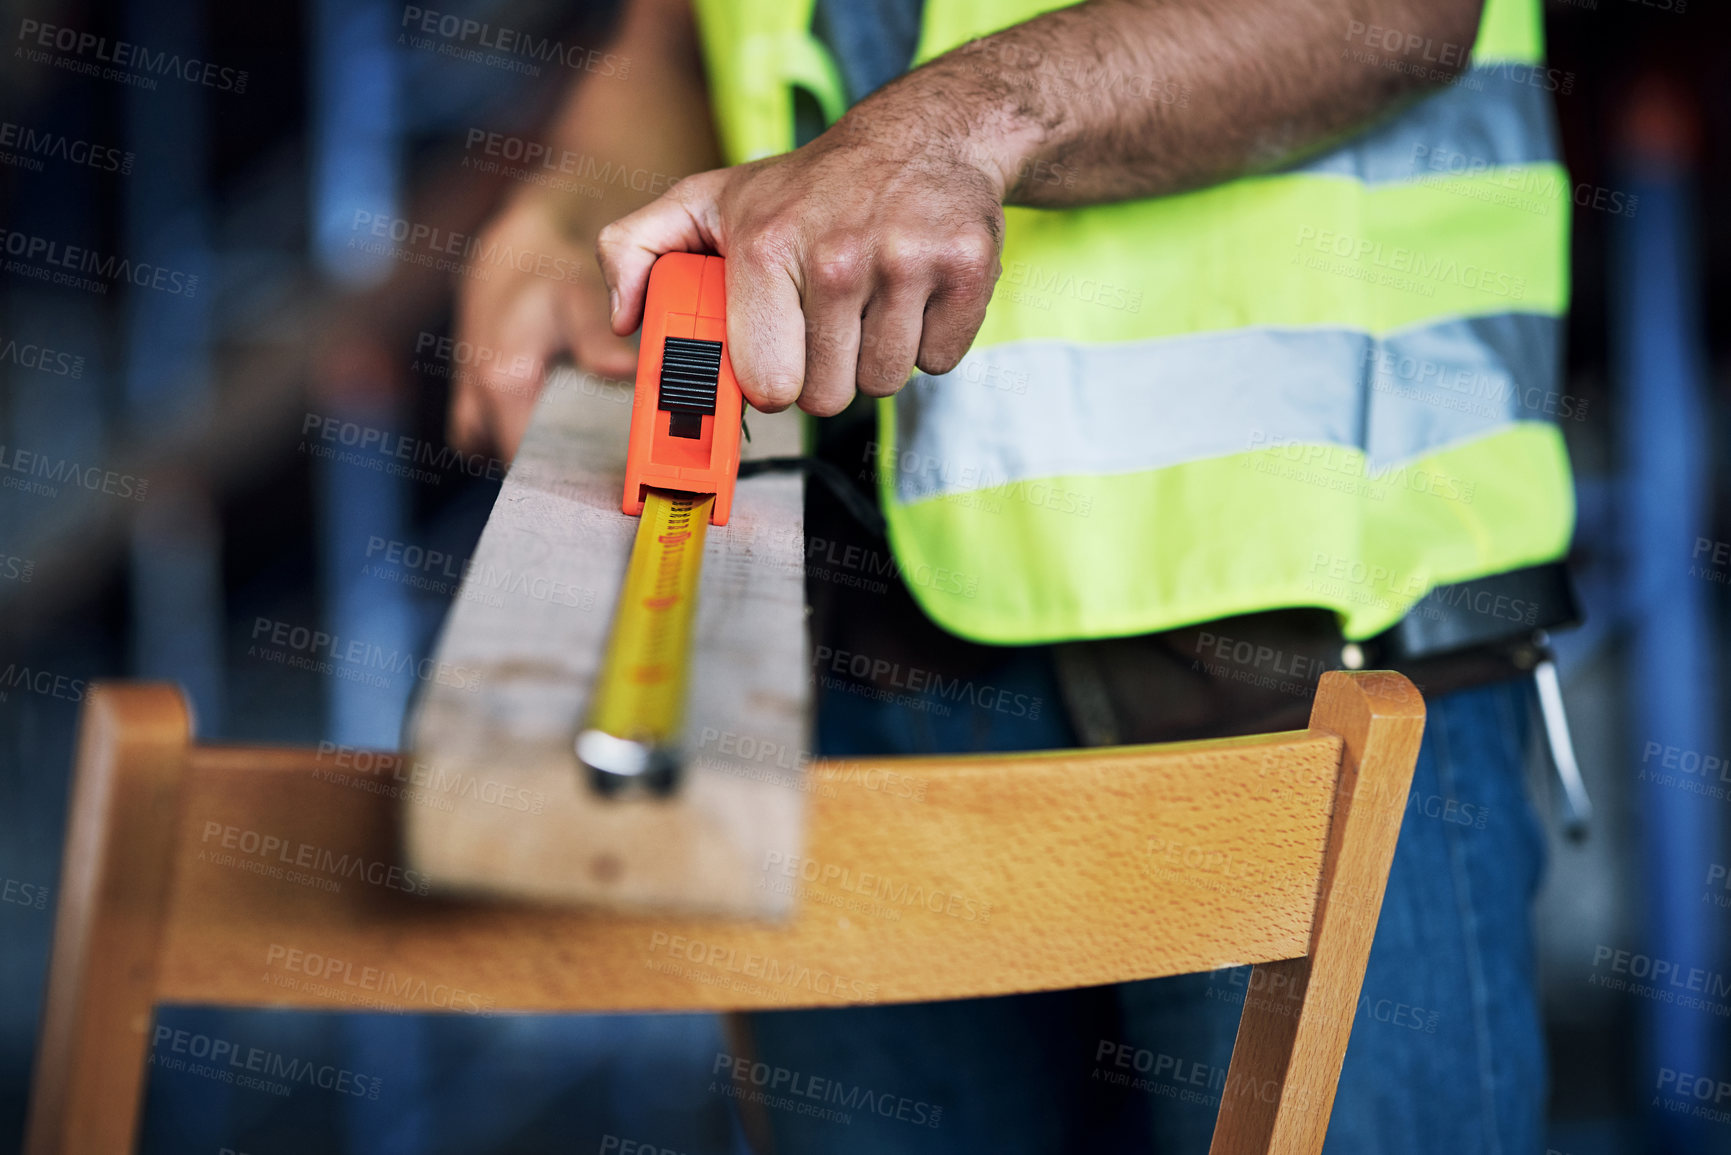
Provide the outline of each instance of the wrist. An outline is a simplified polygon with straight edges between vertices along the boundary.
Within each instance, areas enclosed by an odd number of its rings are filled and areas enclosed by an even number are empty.
[[[908,155],[929,157],[975,171],[1000,206],[1012,199],[1029,171],[1043,162],[1039,159],[1047,135],[1001,74],[981,66],[964,48],[912,71],[863,102],[856,111],[867,112],[873,133],[892,141]]]

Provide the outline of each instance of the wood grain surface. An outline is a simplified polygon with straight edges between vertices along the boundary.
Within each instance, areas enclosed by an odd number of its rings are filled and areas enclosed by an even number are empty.
[[[1247,988],[1264,994],[1246,998],[1227,1081],[1238,1093],[1223,1094],[1211,1151],[1216,1155],[1316,1155],[1322,1148],[1423,734],[1425,707],[1418,690],[1401,674],[1330,672],[1321,679],[1311,718],[1312,730],[1339,734],[1344,743],[1338,792],[1317,901],[1317,913],[1304,957],[1258,965]]]
[[[124,1153],[132,1150],[133,1121],[142,1097],[147,1051],[180,826],[177,819],[191,724],[182,696],[170,686],[96,687],[84,702],[74,787],[57,904],[50,983],[44,1011],[24,1150],[32,1155],[71,1151]]]
[[[564,371],[552,376],[490,517],[438,644],[436,672],[412,715],[408,745],[423,791],[449,805],[407,805],[403,811],[409,864],[446,891],[652,909],[682,909],[774,917],[786,916],[788,896],[755,886],[764,852],[800,848],[804,794],[799,787],[809,758],[809,677],[804,591],[803,482],[796,474],[768,475],[739,481],[731,522],[708,533],[697,620],[687,730],[689,768],[685,785],[672,801],[596,799],[580,776],[571,748],[603,650],[638,520],[620,513],[631,389]],[[798,415],[750,413],[746,459],[799,452]]]
[[[1296,734],[1112,751],[819,764],[812,769],[808,844],[762,847],[751,867],[752,886],[797,907],[784,925],[714,917],[656,917],[528,904],[447,900],[421,861],[399,861],[394,837],[398,809],[433,808],[438,797],[390,798],[411,788],[412,764],[390,756],[200,748],[193,753],[159,998],[171,1002],[475,1011],[601,1011],[765,1008],[932,999],[1072,987],[1291,957],[1308,945],[1341,744],[1332,734]],[[507,829],[529,846],[556,841],[569,818],[553,810],[509,814]]]

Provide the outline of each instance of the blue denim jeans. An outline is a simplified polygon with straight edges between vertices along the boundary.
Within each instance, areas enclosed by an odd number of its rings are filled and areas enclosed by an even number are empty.
[[[1529,909],[1543,868],[1543,836],[1525,795],[1522,769],[1527,717],[1526,685],[1515,681],[1463,691],[1430,701],[1423,742],[1325,1145],[1330,1155],[1385,1155],[1392,1152],[1511,1155],[1542,1150],[1546,1076]],[[779,1155],[813,1152],[1053,1152],[1076,1149],[1185,1155],[1206,1152],[1243,1000],[1290,996],[1250,988],[1249,968],[1079,991],[910,1005],[764,1013],[750,1016],[757,1058],[803,1077],[841,1080],[871,1095],[843,1121],[764,1108]],[[907,753],[1052,747],[1071,743],[1045,657],[1038,651],[1015,651],[993,681],[1044,702],[1040,717],[912,709],[831,690],[819,702],[819,743],[826,754]],[[1103,1078],[1117,1071],[1131,1076],[1129,1088]]]

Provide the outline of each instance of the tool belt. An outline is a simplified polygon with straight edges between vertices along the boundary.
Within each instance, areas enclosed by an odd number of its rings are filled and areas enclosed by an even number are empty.
[[[1577,625],[1581,616],[1564,566],[1559,563],[1434,588],[1390,631],[1358,644],[1343,640],[1333,613],[1318,609],[1289,609],[1239,616],[1192,627],[1128,638],[1062,644],[1054,647],[1061,691],[1079,737],[1087,746],[1183,740],[1304,728],[1321,674],[1338,669],[1394,669],[1408,676],[1427,697],[1528,675],[1545,655],[1543,632]]]

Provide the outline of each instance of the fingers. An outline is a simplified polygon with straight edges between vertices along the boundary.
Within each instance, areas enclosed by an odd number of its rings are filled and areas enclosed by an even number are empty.
[[[947,373],[961,360],[980,328],[998,272],[997,244],[989,234],[949,241],[941,260],[928,262],[911,255],[919,246],[884,245],[868,255],[851,242],[819,242],[802,262],[795,243],[766,230],[747,239],[729,259],[729,336],[734,369],[749,400],[770,412],[797,400],[801,409],[819,417],[844,410],[856,388],[870,397],[889,396],[904,386],[916,365],[930,373]]]
[[[926,295],[923,288],[895,287],[880,291],[868,304],[861,325],[861,347],[857,370],[858,391],[867,396],[879,397],[892,395],[905,385],[912,373],[920,344]]]
[[[566,346],[555,311],[556,301],[552,287],[532,286],[530,290],[509,295],[503,302],[484,298],[464,298],[458,329],[459,341],[475,351],[471,363],[456,365],[449,434],[453,444],[467,452],[480,452],[490,448],[507,458],[513,456],[529,421],[543,378],[547,359]]]
[[[486,423],[481,401],[475,388],[460,380],[454,387],[448,416],[447,441],[453,446],[466,453],[480,452],[487,447]]]
[[[984,232],[962,235],[952,242],[941,270],[937,286],[926,303],[916,365],[924,372],[936,375],[952,371],[966,353],[983,322],[991,294],[1000,271],[997,240]]]
[[[447,441],[465,453],[481,452],[490,447],[488,430],[487,405],[480,377],[459,362],[452,365],[452,389],[447,422]],[[489,311],[490,302],[484,299],[485,286],[462,284],[458,291],[458,317],[455,335],[459,343],[468,343],[472,347],[478,333],[486,328],[482,320]]]
[[[538,391],[500,395],[487,413],[487,442],[503,461],[512,461],[531,421]]]
[[[856,243],[819,244],[803,271],[805,325],[805,375],[799,398],[800,409],[817,416],[832,416],[846,407],[854,393],[860,353],[861,318],[868,301],[870,260]]]
[[[657,200],[603,228],[597,240],[597,255],[609,292],[609,312],[612,332],[623,337],[639,328],[651,266],[660,255],[675,251],[698,252],[716,248],[714,231],[715,197],[724,183],[726,170],[717,170],[684,179]]]
[[[795,260],[789,244],[767,230],[759,233],[727,255],[726,281],[728,354],[743,394],[754,407],[766,412],[780,411],[800,397],[806,362],[806,323],[799,290],[794,279]]]
[[[448,434],[451,444],[467,453],[494,451],[507,460],[513,456],[530,419],[541,382],[541,374],[537,368],[532,378],[513,378],[497,373],[460,370],[452,402]]]
[[[1002,215],[993,202],[976,218],[931,212],[928,204],[896,204],[879,216],[878,189],[849,171],[833,177],[842,183],[828,200],[813,193],[810,168],[825,162],[817,153],[803,162],[785,158],[688,177],[659,200],[603,229],[596,250],[609,289],[611,333],[621,337],[640,326],[650,270],[658,256],[675,251],[716,251],[727,259],[729,359],[747,400],[765,412],[795,404],[815,415],[831,415],[844,409],[857,389],[871,396],[888,396],[903,386],[916,365],[930,373],[947,373],[961,360],[980,328],[998,273]],[[617,358],[621,371],[629,371],[623,350],[606,342],[578,340],[599,358]],[[863,223],[837,211],[852,198],[863,200]]]
[[[853,396],[861,339],[860,304],[856,301],[831,299],[821,302],[808,302],[805,309],[805,369],[803,385],[798,395],[799,408],[815,416],[832,416],[845,408]]]

